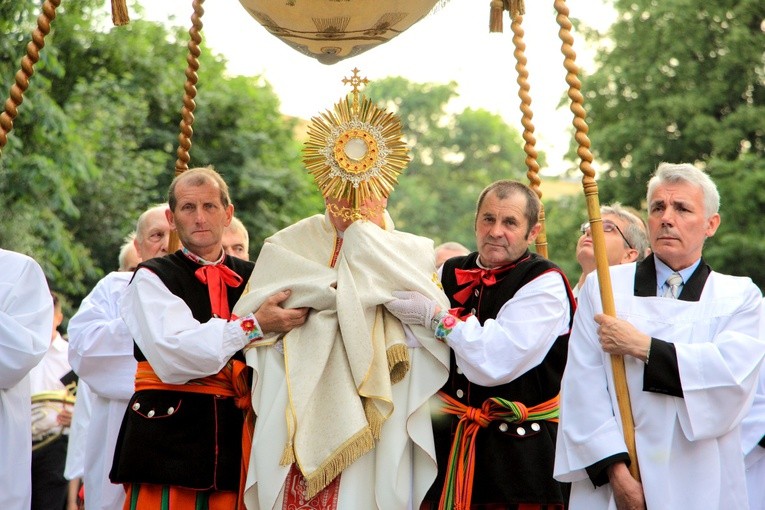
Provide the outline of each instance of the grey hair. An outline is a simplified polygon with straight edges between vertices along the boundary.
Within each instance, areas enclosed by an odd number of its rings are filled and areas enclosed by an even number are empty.
[[[703,171],[691,164],[687,163],[673,164],[664,162],[659,164],[653,177],[649,180],[647,188],[647,200],[650,208],[651,199],[656,189],[660,184],[667,183],[678,183],[685,182],[700,188],[704,196],[705,219],[719,212],[720,198],[717,187],[710,177]]]
[[[649,247],[649,243],[645,221],[637,214],[618,202],[615,202],[601,207],[601,217],[607,214],[615,216],[626,222],[627,226],[624,232],[624,236],[638,253],[637,262],[642,261],[646,256]]]
[[[435,251],[444,250],[448,250],[453,251],[460,252],[464,255],[470,254],[470,250],[459,242],[449,241],[450,242],[445,242],[435,247]]]
[[[123,244],[121,245],[118,257],[118,266],[120,271],[125,271],[129,269],[127,265],[127,258],[131,250],[134,249],[134,241],[136,237],[136,232],[134,231],[129,234],[123,239]]]
[[[241,220],[235,216],[233,216],[229,225],[226,229],[235,232],[240,232],[243,234],[245,243],[245,250],[249,251],[249,234],[245,226]]]

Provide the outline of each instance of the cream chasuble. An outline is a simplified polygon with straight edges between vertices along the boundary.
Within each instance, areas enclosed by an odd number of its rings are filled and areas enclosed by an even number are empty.
[[[386,213],[386,231],[370,222],[354,222],[344,233],[341,249],[334,255],[338,238],[326,214],[313,216],[287,228],[266,240],[250,280],[250,292],[242,297],[233,310],[239,317],[256,310],[268,296],[287,288],[293,291],[283,307],[311,307],[307,323],[280,338],[270,337],[246,351],[247,363],[254,368],[253,405],[257,416],[246,496],[247,508],[275,508],[290,464],[295,462],[306,479],[309,496],[317,493],[342,472],[339,508],[379,508],[390,509],[416,507],[435,478],[436,468],[428,401],[447,380],[449,360],[448,348],[435,339],[431,330],[417,325],[410,330],[421,346],[407,348],[403,326],[381,305],[393,299],[393,290],[416,290],[437,301],[442,308],[450,307],[435,274],[434,252],[431,240],[394,230]],[[363,486],[349,488],[353,480]]]

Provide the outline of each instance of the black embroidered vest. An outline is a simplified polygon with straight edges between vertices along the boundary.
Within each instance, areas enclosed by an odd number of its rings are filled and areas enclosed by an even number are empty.
[[[473,504],[563,503],[567,487],[552,479],[557,424],[549,421],[508,424],[494,421],[486,428],[479,431],[477,437]],[[575,302],[566,278],[556,265],[537,254],[526,252],[513,267],[497,276],[497,284],[490,286],[478,285],[464,303],[458,303],[453,295],[465,286],[457,286],[455,269],[477,269],[477,253],[451,259],[445,263],[442,275],[442,284],[453,308],[462,307],[477,318],[482,325],[489,319],[495,318],[501,309],[522,287],[543,274],[552,271],[560,274],[567,290],[570,308],[569,329],[572,322]],[[479,408],[487,398],[497,397],[520,402],[529,407],[546,401],[558,394],[566,360],[569,333],[558,337],[542,362],[514,380],[498,386],[486,387],[472,383],[458,371],[453,352],[451,356],[450,376],[442,390],[471,407]],[[434,428],[439,474],[426,499],[437,502],[442,488],[457,418],[451,417],[434,420]]]

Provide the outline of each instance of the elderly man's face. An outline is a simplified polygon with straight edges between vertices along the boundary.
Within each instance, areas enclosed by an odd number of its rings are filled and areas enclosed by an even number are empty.
[[[222,240],[223,249],[228,256],[236,257],[245,260],[249,260],[248,245],[244,232],[230,228],[226,228],[223,233]]]
[[[526,196],[520,193],[513,193],[505,198],[499,198],[495,192],[491,191],[486,195],[478,212],[475,228],[477,245],[481,264],[489,268],[499,267],[515,261],[523,255],[530,243],[534,242],[542,225],[537,223],[529,228],[528,222],[525,215],[527,202]]]
[[[649,236],[653,253],[674,270],[680,270],[688,267],[701,257],[704,242],[706,238],[714,235],[720,223],[720,216],[716,213],[707,218],[705,209],[703,192],[700,187],[686,182],[677,182],[658,185],[650,199],[648,220]]]
[[[627,221],[613,214],[604,214],[602,217],[604,228],[604,234],[606,245],[606,253],[609,265],[616,265],[631,262],[637,259],[637,250],[630,248],[627,244],[625,240],[616,228],[606,232],[606,225],[610,224],[614,225],[620,229],[622,233],[626,232],[628,225]],[[580,237],[577,244],[576,253],[577,260],[581,266],[595,267],[595,258],[593,242],[591,234],[591,230],[587,229]]]
[[[152,258],[166,255],[167,253],[171,228],[167,218],[165,210],[158,208],[147,213],[142,229],[133,242],[140,260],[148,260]]]

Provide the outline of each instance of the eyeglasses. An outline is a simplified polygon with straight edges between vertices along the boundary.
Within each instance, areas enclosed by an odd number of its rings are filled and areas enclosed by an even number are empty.
[[[616,230],[620,235],[626,244],[630,249],[634,249],[634,246],[630,243],[621,230],[616,224],[610,221],[605,220],[602,221],[603,231],[607,233]],[[585,234],[591,227],[590,222],[584,222],[580,227],[581,234]]]

